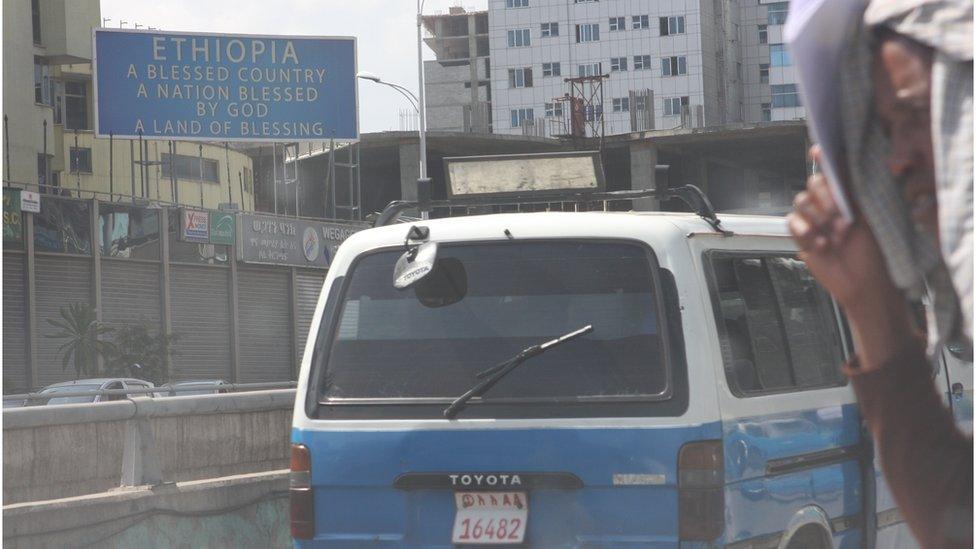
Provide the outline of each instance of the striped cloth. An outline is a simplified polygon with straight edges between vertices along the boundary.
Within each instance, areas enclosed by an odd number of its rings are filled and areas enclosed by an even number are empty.
[[[856,33],[851,35],[840,67],[844,88],[840,91],[845,143],[849,176],[848,187],[881,246],[893,281],[912,296],[920,297],[927,288],[931,299],[928,315],[929,352],[933,353],[949,339],[961,334],[972,343],[973,286],[973,0],[870,0]],[[871,79],[873,28],[880,25],[931,47],[934,51],[931,88],[932,128],[939,224],[939,246],[932,236],[913,224],[899,187],[887,168],[890,144],[873,112],[873,91]]]

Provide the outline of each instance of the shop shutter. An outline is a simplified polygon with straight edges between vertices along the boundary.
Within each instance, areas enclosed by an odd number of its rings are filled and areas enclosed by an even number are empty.
[[[298,342],[297,359],[301,360],[304,354],[306,341],[308,336],[318,299],[325,279],[326,271],[311,271],[297,270],[295,278],[296,312],[297,338]]]
[[[291,381],[296,379],[293,366],[292,318],[290,310],[291,294],[289,269],[275,268],[242,267],[238,272],[238,296],[240,331],[240,354],[241,382]]]
[[[117,259],[102,260],[102,320],[109,326],[116,329],[131,325],[146,323],[156,332],[161,328],[160,266],[156,264]]]
[[[2,332],[3,388],[6,393],[19,392],[31,388],[28,375],[27,334],[27,313],[25,255],[8,253],[3,255],[3,301],[2,305],[3,321]]]
[[[60,309],[74,303],[92,304],[91,287],[91,259],[62,256],[36,256],[35,266],[37,329],[37,375],[39,384],[43,386],[76,378],[72,362],[62,371],[62,359],[58,352],[58,348],[64,341],[47,336],[59,333],[60,329],[48,323],[47,319],[61,319]]]
[[[171,290],[172,331],[177,335],[172,374],[174,380],[195,379],[222,379],[233,382],[233,370],[231,354],[232,341],[229,292],[230,272],[227,268],[181,265],[171,265]]]

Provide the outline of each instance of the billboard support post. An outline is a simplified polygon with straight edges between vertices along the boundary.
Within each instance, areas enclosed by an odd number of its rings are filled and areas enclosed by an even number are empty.
[[[135,189],[135,166],[136,160],[134,154],[134,140],[129,139],[130,149],[130,171],[131,193],[131,200],[134,205],[135,199],[136,194]]]
[[[110,193],[110,202],[114,202],[114,180],[113,176],[114,170],[114,134],[109,134],[109,171]]]
[[[145,172],[144,163],[143,138],[141,130],[139,133],[139,162],[140,170],[139,168],[140,180],[140,192],[139,196],[144,198],[145,194]]]
[[[203,186],[204,180],[203,163],[202,144],[198,144],[198,149],[199,186],[200,192],[200,208],[204,207],[204,197]]]

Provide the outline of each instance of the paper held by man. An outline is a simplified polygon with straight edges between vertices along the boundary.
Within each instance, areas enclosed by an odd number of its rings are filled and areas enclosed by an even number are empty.
[[[840,64],[846,37],[855,31],[858,19],[865,6],[864,0],[792,0],[790,8],[790,14],[784,29],[784,36],[789,45],[795,68],[799,87],[805,103],[808,127],[813,140],[820,145],[822,152],[822,166],[841,213],[849,221],[853,220],[852,210],[843,188],[841,160],[844,156],[844,147],[840,100],[841,95]]]

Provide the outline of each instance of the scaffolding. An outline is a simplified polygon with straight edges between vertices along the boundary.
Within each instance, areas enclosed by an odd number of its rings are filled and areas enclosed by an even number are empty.
[[[562,97],[554,98],[554,102],[561,102],[568,105],[568,124],[564,120],[552,121],[552,136],[579,139],[590,137],[599,137],[602,143],[605,134],[603,81],[609,78],[608,74],[592,75],[564,79],[569,85],[569,92]]]

